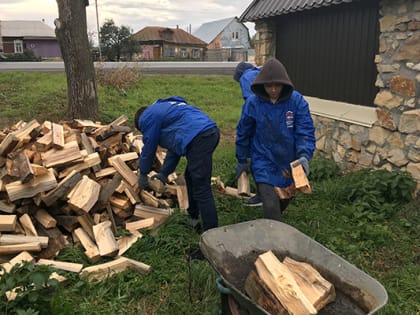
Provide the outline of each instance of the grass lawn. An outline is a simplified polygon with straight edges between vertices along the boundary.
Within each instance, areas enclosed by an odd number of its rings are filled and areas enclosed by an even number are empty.
[[[407,192],[413,187],[413,181],[403,172],[365,171],[344,175],[340,173],[333,162],[319,157],[311,161],[311,181],[315,191],[309,195],[298,194],[284,214],[284,222],[293,226],[341,256],[382,283],[388,292],[389,298],[388,305],[378,313],[392,315],[397,314],[420,315],[420,214],[419,200],[412,200]],[[185,225],[187,215],[176,211],[159,230],[147,233],[124,255],[152,266],[153,270],[149,275],[141,275],[132,271],[126,271],[102,282],[90,283],[75,275],[67,274],[68,282],[48,291],[34,291],[22,292],[14,302],[8,302],[3,293],[21,282],[30,283],[40,281],[50,270],[27,266],[18,273],[0,279],[0,314],[9,314],[71,314],[220,314],[220,296],[214,283],[218,275],[206,261],[189,260],[188,253],[198,247],[199,235]],[[219,176],[226,185],[234,186],[235,150],[233,138],[242,103],[239,86],[230,76],[143,76],[133,88],[120,89],[99,85],[100,121],[107,123],[123,114],[131,118],[138,107],[151,104],[155,99],[178,94],[210,115],[218,124],[222,133],[222,139],[214,155],[214,176]],[[32,119],[58,121],[64,119],[66,110],[66,80],[64,74],[0,72],[0,128],[4,128],[21,120],[28,121]],[[262,217],[262,207],[245,208],[238,199],[215,193],[220,225],[233,224]],[[89,265],[81,249],[69,247],[59,253],[57,259]],[[182,160],[178,170],[182,171],[186,161]]]

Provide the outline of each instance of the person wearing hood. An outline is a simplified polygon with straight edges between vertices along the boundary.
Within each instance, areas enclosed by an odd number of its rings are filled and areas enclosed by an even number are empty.
[[[282,213],[289,204],[289,199],[281,199],[277,196],[274,187],[284,188],[290,186],[293,182],[292,178],[286,174],[291,174],[290,162],[299,160],[306,174],[309,175],[309,161],[312,157],[315,149],[315,131],[308,104],[301,94],[295,90],[286,70],[281,62],[274,58],[266,62],[252,84],[251,89],[255,95],[248,97],[243,107],[240,119],[236,129],[236,156],[238,163],[236,169],[237,179],[243,171],[249,173],[251,168],[256,182],[258,191],[263,203],[264,218],[281,220]],[[247,157],[250,157],[251,165],[247,164]]]
[[[246,101],[248,97],[254,94],[251,89],[251,85],[257,76],[260,72],[261,68],[253,66],[251,63],[245,62],[240,62],[236,67],[234,73],[233,79],[239,83],[244,101]],[[259,196],[258,189],[256,183],[255,184],[257,190],[256,193],[253,197],[244,200],[242,205],[253,207],[258,206],[262,206],[262,202]],[[255,183],[255,178],[253,175],[252,177]]]
[[[139,158],[138,189],[145,189],[148,185],[148,175],[152,168],[158,146],[167,149],[165,160],[159,172],[152,177],[161,181],[166,184],[168,175],[175,171],[181,156],[185,156],[187,161],[185,172],[185,177],[188,194],[189,207],[187,211],[190,217],[191,224],[198,233],[202,230],[199,220],[200,215],[204,231],[218,226],[218,218],[211,186],[212,162],[212,155],[218,144],[220,136],[218,126],[206,114],[196,107],[187,103],[185,99],[179,96],[171,97],[157,100],[150,106],[141,108],[135,113],[134,122],[137,129],[142,132],[144,145]]]

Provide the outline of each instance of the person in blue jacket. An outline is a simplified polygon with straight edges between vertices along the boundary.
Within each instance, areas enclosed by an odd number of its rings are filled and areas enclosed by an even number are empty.
[[[142,132],[144,145],[139,158],[139,170],[138,181],[139,189],[145,189],[148,184],[148,174],[152,169],[157,146],[167,149],[167,154],[159,173],[153,176],[166,184],[168,175],[175,171],[181,156],[185,156],[187,161],[185,172],[186,185],[188,190],[189,206],[188,211],[192,225],[198,232],[200,228],[199,217],[201,216],[204,231],[218,226],[218,218],[211,186],[212,164],[212,155],[218,144],[220,135],[218,127],[206,114],[196,107],[189,104],[181,96],[173,96],[168,98],[156,100],[151,106],[140,108],[135,115],[135,127]]]
[[[260,72],[261,69],[252,65],[251,63],[245,62],[240,62],[236,67],[234,73],[233,79],[239,83],[244,101],[246,101],[249,96],[254,94],[251,89],[251,85],[256,77]],[[243,201],[243,205],[252,207],[257,206],[262,206],[262,201],[260,197],[257,189],[256,195],[250,198]]]
[[[250,87],[255,94],[248,97],[243,107],[241,117],[236,128],[236,156],[238,163],[236,169],[236,176],[250,171],[247,161],[248,156],[251,161],[251,167],[263,205],[264,217],[276,220],[281,220],[282,213],[289,203],[289,199],[281,199],[277,196],[274,187],[285,188],[292,184],[292,177],[285,174],[291,174],[290,162],[299,160],[306,174],[309,175],[309,161],[312,157],[315,149],[315,131],[308,104],[300,93],[295,90],[286,70],[282,63],[273,58],[266,62]]]

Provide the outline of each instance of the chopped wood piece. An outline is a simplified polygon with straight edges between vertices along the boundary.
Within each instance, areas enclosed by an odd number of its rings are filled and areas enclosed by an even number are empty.
[[[85,212],[89,212],[98,200],[101,187],[100,185],[85,175],[84,175],[81,180],[72,190],[69,194],[70,198],[67,203],[75,210],[80,210]]]
[[[116,157],[112,159],[111,165],[115,168],[128,183],[129,185],[133,186],[137,185],[137,177],[135,174],[119,156],[116,156]]]
[[[91,262],[95,262],[99,260],[100,259],[99,250],[96,244],[95,243],[89,236],[83,228],[79,228],[74,231],[74,232],[77,237],[80,241],[85,250],[85,254],[89,260]]]
[[[50,167],[59,166],[63,165],[72,161],[78,160],[83,158],[78,145],[77,141],[72,141],[65,144],[64,148],[60,150],[54,149],[49,150],[45,153],[41,153],[42,160],[45,167]]]
[[[307,177],[301,164],[297,160],[290,163],[290,164],[292,172],[292,176],[295,184],[296,189],[308,194],[312,192],[312,189],[309,183],[309,181]]]
[[[0,156],[5,156],[14,150],[14,149],[19,142],[19,139],[12,133],[10,133],[6,135],[6,136],[2,141],[0,144]]]
[[[8,201],[2,200],[0,200],[0,211],[8,213],[14,213],[16,208],[16,205]]]
[[[300,262],[294,260],[289,257],[286,257],[283,262],[284,265],[288,267],[291,272],[292,272],[297,283],[310,302],[311,302],[318,311],[326,305],[331,302],[335,300],[336,295],[334,286],[328,281],[321,276],[319,272],[308,263]]]
[[[99,154],[95,152],[88,155],[84,158],[83,162],[79,163],[76,164],[65,169],[61,172],[60,173],[58,177],[61,178],[68,176],[73,170],[78,171],[78,172],[87,169],[94,166],[98,166],[101,164],[101,160]]]
[[[0,215],[0,232],[13,231],[14,231],[16,227],[17,217],[16,215]]]
[[[153,217],[149,217],[151,218],[139,220],[125,223],[125,228],[130,231],[140,230],[141,229],[147,229],[153,227],[154,223],[154,219]]]
[[[41,251],[41,244],[38,242],[31,242],[29,243],[23,243],[12,245],[0,245],[0,255],[16,254],[21,252],[24,251],[33,252],[37,252]]]
[[[258,257],[255,263],[258,275],[265,284],[273,293],[276,297],[286,309],[290,313],[297,315],[312,315],[317,314],[316,308],[315,308],[304,294],[296,282],[292,273],[284,264],[280,262],[274,254],[270,250]]]
[[[159,206],[159,202],[158,199],[149,192],[144,190],[141,190],[140,193],[140,197],[144,203],[145,204],[156,208]]]
[[[136,231],[132,231],[132,234],[130,235],[124,236],[117,240],[118,247],[119,249],[117,256],[122,256],[136,241],[142,237],[142,234]]]
[[[134,215],[139,216],[140,216],[138,211],[146,211],[155,214],[166,215],[168,216],[172,214],[174,210],[170,208],[165,209],[161,208],[153,207],[141,204],[136,204],[135,208]]]
[[[96,244],[98,244],[99,252],[100,256],[115,256],[118,252],[119,248],[111,229],[111,221],[106,221],[99,224],[93,226],[93,231],[95,238]]]
[[[43,248],[47,247],[48,245],[48,237],[42,236],[28,236],[21,234],[4,234],[0,235],[0,244],[3,245],[21,244],[26,243],[31,243],[35,242],[40,243]]]
[[[42,258],[38,260],[37,264],[40,265],[47,265],[52,267],[56,269],[64,270],[66,271],[78,273],[83,269],[83,265],[82,264],[67,262],[60,261],[47,259],[42,259]]]
[[[151,271],[151,267],[145,264],[125,257],[119,257],[112,261],[102,264],[92,266],[84,268],[81,272],[81,276],[87,276],[88,280],[102,280],[106,278],[110,277],[127,269],[131,269],[143,274],[147,273]]]
[[[38,236],[38,234],[29,215],[26,213],[19,217],[19,221],[21,224],[22,228],[23,228],[26,235],[29,236]]]
[[[27,251],[23,251],[11,259],[7,262],[2,264],[1,266],[4,267],[6,273],[10,272],[11,269],[17,264],[21,264],[26,261],[32,263],[35,261],[35,260],[32,255],[28,252]],[[0,268],[0,275],[4,273],[2,271]]]
[[[23,184],[19,181],[11,182],[13,183],[6,184],[6,190],[8,194],[9,200],[13,201],[24,198],[28,198],[32,197],[41,192],[44,192],[54,188],[57,186],[57,182],[54,173],[53,169],[50,169],[48,174],[42,175],[34,178],[31,182]]]
[[[71,171],[64,179],[59,182],[57,186],[46,194],[42,195],[42,200],[47,206],[51,206],[52,205],[58,200],[68,194],[69,191],[82,179],[82,175],[78,172],[74,171]]]
[[[250,185],[249,176],[246,172],[242,172],[237,181],[237,193],[241,196],[250,196]]]
[[[35,217],[40,224],[46,228],[51,228],[56,227],[57,221],[44,209],[40,209],[35,213]]]
[[[258,276],[255,271],[252,270],[248,275],[245,282],[245,292],[248,294],[252,301],[260,306],[270,314],[287,315],[289,314],[279,301],[273,294],[270,290]]]
[[[13,164],[17,164],[19,171],[19,178],[21,182],[23,184],[28,182],[32,180],[34,176],[34,173],[29,160],[25,153],[21,152],[17,156],[13,163]]]
[[[99,179],[100,178],[108,176],[113,175],[117,172],[115,168],[113,167],[109,167],[101,169],[100,170],[95,172],[95,177]]]
[[[51,128],[52,134],[52,139],[53,147],[56,149],[63,149],[64,147],[64,129],[62,125],[54,123],[52,123],[52,130]]]

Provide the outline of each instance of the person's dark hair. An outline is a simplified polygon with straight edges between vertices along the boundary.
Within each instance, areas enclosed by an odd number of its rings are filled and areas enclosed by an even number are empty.
[[[142,107],[137,110],[134,116],[134,124],[136,128],[136,129],[140,130],[139,121],[140,117],[143,113],[148,107],[146,106],[144,107]]]

